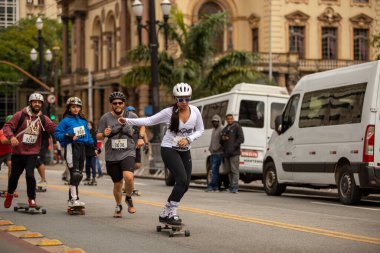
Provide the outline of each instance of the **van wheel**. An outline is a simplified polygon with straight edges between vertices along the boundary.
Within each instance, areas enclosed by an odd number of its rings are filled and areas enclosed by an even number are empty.
[[[281,195],[286,189],[286,185],[280,184],[278,182],[277,178],[277,174],[275,166],[273,162],[269,162],[265,164],[264,169],[264,176],[263,180],[264,188],[265,191],[268,195],[277,196]]]
[[[361,197],[361,193],[359,187],[356,186],[352,172],[350,170],[350,165],[344,165],[342,169],[344,170],[339,174],[338,188],[338,192],[341,203],[348,205],[357,203],[360,201]]]
[[[165,184],[168,186],[173,186],[175,183],[174,177],[166,167],[164,170],[165,171],[164,176],[165,180]]]

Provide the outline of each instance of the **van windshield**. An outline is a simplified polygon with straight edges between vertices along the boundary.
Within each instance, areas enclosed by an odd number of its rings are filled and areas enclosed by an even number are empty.
[[[264,124],[264,114],[265,110],[264,105],[265,105],[263,101],[242,100],[240,103],[239,116],[239,123],[242,127],[263,128]]]

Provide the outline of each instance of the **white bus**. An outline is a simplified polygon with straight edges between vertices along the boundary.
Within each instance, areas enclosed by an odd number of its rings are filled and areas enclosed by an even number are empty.
[[[191,151],[193,168],[192,171],[192,179],[203,178],[210,180],[210,154],[208,150],[210,142],[212,127],[211,118],[217,113],[222,119],[222,124],[225,125],[225,115],[230,112],[234,117],[242,126],[245,138],[245,142],[241,145],[240,168],[240,179],[247,183],[256,180],[262,179],[262,165],[268,141],[274,128],[274,119],[281,114],[289,96],[285,87],[272,86],[256,84],[241,83],[236,85],[228,92],[196,100],[190,102],[191,104],[198,107],[202,115],[205,128],[204,134],[197,140],[193,142]],[[165,174],[165,180],[167,185],[171,185],[175,182],[170,174],[166,169]]]

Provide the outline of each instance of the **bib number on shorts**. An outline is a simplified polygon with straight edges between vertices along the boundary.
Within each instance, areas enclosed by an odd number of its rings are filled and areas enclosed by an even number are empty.
[[[37,141],[37,137],[38,137],[37,135],[25,134],[24,133],[22,142],[27,145],[32,145],[36,143]]]
[[[112,139],[111,141],[112,149],[115,150],[123,150],[127,149],[127,139]]]
[[[80,126],[73,128],[73,129],[75,136],[80,137],[86,136],[85,135],[85,130],[84,126]]]

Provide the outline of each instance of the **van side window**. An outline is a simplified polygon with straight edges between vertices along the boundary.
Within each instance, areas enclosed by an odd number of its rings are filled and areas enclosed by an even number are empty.
[[[284,103],[271,103],[271,107],[270,124],[270,128],[273,129],[275,128],[275,120],[277,116],[281,115],[282,112],[285,105]]]
[[[283,114],[282,121],[282,132],[284,132],[291,127],[294,123],[295,119],[300,96],[301,95],[297,94],[295,95],[294,95],[290,98],[286,107]]]
[[[202,113],[203,122],[204,124],[204,128],[207,129],[213,128],[212,121],[211,123],[212,117],[216,114],[218,114],[222,119],[222,125],[224,125],[224,120],[227,110],[228,105],[228,101],[223,101],[215,103],[212,104],[204,105]]]
[[[265,110],[264,106],[264,102],[260,101],[243,100],[240,102],[239,117],[239,124],[243,127],[263,128],[264,124],[264,114]]]
[[[361,122],[361,115],[367,83],[363,83],[359,84],[349,85],[346,86],[305,93],[302,103],[299,126],[301,128],[323,126],[359,123]]]

